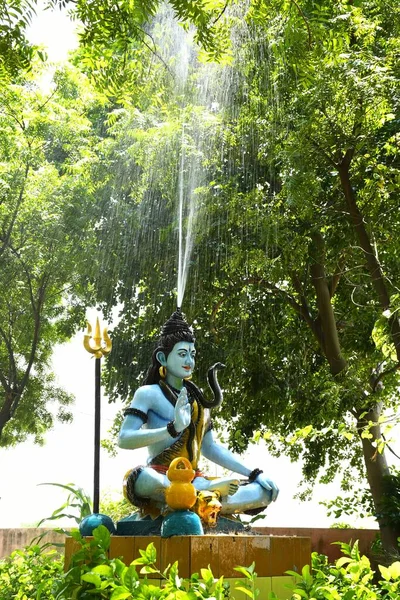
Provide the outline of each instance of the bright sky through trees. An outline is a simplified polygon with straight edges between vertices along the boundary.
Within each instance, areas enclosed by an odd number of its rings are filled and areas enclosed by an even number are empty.
[[[32,44],[43,45],[48,54],[49,60],[56,63],[67,59],[68,52],[77,46],[77,38],[75,34],[76,24],[69,19],[66,15],[66,11],[59,10],[55,11],[44,9],[45,2],[40,2],[37,8],[37,16],[33,21],[31,26],[27,32],[27,35]]]

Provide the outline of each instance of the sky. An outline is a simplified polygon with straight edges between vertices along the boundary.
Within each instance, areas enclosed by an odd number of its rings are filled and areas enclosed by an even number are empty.
[[[42,484],[46,483],[73,484],[92,496],[93,489],[94,421],[94,359],[83,349],[83,331],[77,334],[69,343],[54,348],[53,367],[59,384],[76,397],[72,410],[74,417],[73,424],[57,424],[47,433],[45,446],[40,447],[28,441],[10,449],[0,449],[0,528],[12,528],[24,526],[35,526],[39,520],[47,517],[66,500],[67,492],[57,487]],[[262,445],[250,449],[242,461],[251,468],[262,468],[277,484],[280,489],[279,499],[267,509],[265,519],[256,523],[261,526],[282,527],[327,527],[335,520],[326,516],[326,510],[318,501],[336,496],[339,492],[337,484],[316,487],[312,502],[301,503],[293,498],[301,481],[301,465],[291,463],[286,457],[274,458],[270,456]],[[33,22],[29,34],[31,42],[45,45],[51,60],[56,63],[67,59],[68,50],[76,46],[75,26],[62,12],[39,11],[39,15]],[[121,494],[123,477],[128,469],[144,462],[146,458],[146,449],[132,451],[119,449],[116,457],[111,457],[102,449],[100,461],[100,480],[101,498],[110,493],[116,497]],[[120,405],[109,404],[103,394],[101,412],[102,438],[107,437],[107,432]],[[373,520],[352,521],[343,519],[355,526],[376,527]],[[92,310],[87,312],[89,321],[94,325],[96,313]],[[74,525],[73,521],[63,521],[64,525]],[[219,475],[220,471],[216,470],[209,475]]]
[[[69,19],[65,10],[45,10],[44,7],[46,3],[41,0],[39,0],[36,17],[33,18],[31,25],[27,33],[27,35],[31,43],[44,46],[48,54],[49,59],[55,63],[59,63],[67,59],[69,51],[77,47],[78,43],[76,33],[76,24]]]

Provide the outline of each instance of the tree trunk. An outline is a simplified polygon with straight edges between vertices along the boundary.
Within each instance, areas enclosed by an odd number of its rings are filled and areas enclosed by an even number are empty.
[[[351,183],[349,169],[354,150],[349,149],[346,153],[342,161],[338,166],[339,175],[349,214],[349,218],[365,256],[366,263],[374,289],[379,301],[382,311],[390,308],[390,296],[381,266],[371,243],[364,217],[359,208],[355,192]],[[376,405],[372,408],[368,408],[368,413],[362,418],[358,418],[357,426],[361,439],[367,476],[376,512],[380,514],[385,493],[385,476],[390,475],[384,452],[378,452],[374,443],[382,437],[380,426],[378,420],[381,413],[381,405]],[[381,516],[377,519],[379,524],[383,548],[389,555],[399,551],[397,541],[398,533],[386,518]],[[392,340],[395,346],[398,360],[400,363],[400,325],[398,317],[394,315],[390,320]],[[368,439],[361,436],[362,432],[370,421],[377,424],[369,428],[373,438]]]
[[[358,206],[355,193],[351,184],[349,172],[350,161],[345,159],[338,166],[339,173],[343,192],[345,197],[350,219],[359,241],[361,247],[364,252],[366,262],[374,288],[383,311],[390,308],[390,297],[382,270],[371,243],[369,235],[365,225],[365,220]],[[398,363],[400,361],[400,324],[397,312],[390,320],[392,338],[396,351]]]
[[[381,430],[378,422],[381,411],[381,406],[377,405],[361,418],[359,417],[357,423],[358,432],[361,438],[364,459],[368,481],[376,511],[379,515],[382,509],[385,491],[385,482],[384,478],[390,474],[384,452],[378,452],[374,444],[375,441],[381,438]],[[385,517],[379,516],[378,520],[383,548],[390,556],[399,551],[397,541],[398,533],[393,526],[390,525]],[[373,436],[369,439],[361,436],[362,433],[368,425],[369,422],[377,423],[368,430]]]
[[[342,357],[334,312],[331,300],[331,295],[328,282],[325,275],[324,260],[324,240],[320,232],[313,232],[312,237],[312,241],[310,245],[311,271],[312,282],[315,287],[318,310],[318,315],[322,331],[322,337],[320,341],[322,349],[328,361],[332,375],[337,375],[346,369],[347,365],[346,360]]]
[[[15,397],[15,393],[11,390],[4,390],[5,399],[0,411],[0,440],[5,426],[11,418],[12,414],[12,407]]]

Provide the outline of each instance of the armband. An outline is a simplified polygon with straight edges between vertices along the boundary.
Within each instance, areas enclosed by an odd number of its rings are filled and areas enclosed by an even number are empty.
[[[170,436],[174,438],[177,438],[180,434],[180,432],[177,432],[175,428],[174,421],[170,421],[167,425],[167,430]]]
[[[252,471],[251,472],[248,477],[249,482],[254,482],[258,476],[259,475],[264,472],[260,469],[257,468]]]
[[[123,412],[124,416],[128,416],[128,415],[140,417],[144,423],[147,423],[148,419],[148,418],[147,414],[140,410],[132,407],[127,407]]]

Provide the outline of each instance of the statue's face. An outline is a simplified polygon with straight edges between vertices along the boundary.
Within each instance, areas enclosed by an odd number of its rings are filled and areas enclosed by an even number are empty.
[[[195,364],[195,356],[196,352],[194,343],[186,342],[182,341],[175,344],[172,350],[167,356],[165,364],[167,370],[167,374],[180,379],[191,377]]]

